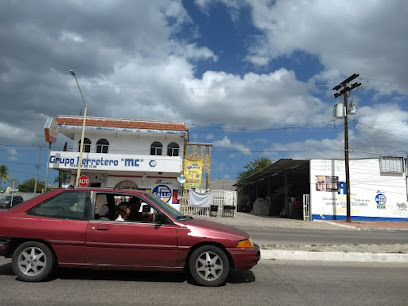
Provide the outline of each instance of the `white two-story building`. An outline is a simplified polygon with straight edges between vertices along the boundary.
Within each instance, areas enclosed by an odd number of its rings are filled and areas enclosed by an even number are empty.
[[[107,118],[87,117],[86,122],[83,151],[80,176],[85,175],[89,178],[89,187],[126,188],[132,188],[144,190],[154,193],[165,201],[178,207],[179,201],[178,194],[182,187],[176,178],[183,173],[183,161],[184,151],[189,139],[189,131],[184,123],[174,122],[140,121]],[[80,155],[80,149],[83,121],[83,117],[73,116],[59,116],[57,120],[59,133],[73,140],[73,148],[60,151],[51,150],[49,162],[50,169],[56,169],[60,171],[60,177],[68,177],[69,185],[75,185]]]

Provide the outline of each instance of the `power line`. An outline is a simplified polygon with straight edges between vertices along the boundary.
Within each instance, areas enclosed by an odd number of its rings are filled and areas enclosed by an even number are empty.
[[[392,134],[379,129],[377,129],[373,127],[367,125],[360,122],[359,122],[354,126],[361,125],[362,125],[369,128],[383,133],[394,137],[397,138],[404,140],[408,140],[408,138],[405,138]]]

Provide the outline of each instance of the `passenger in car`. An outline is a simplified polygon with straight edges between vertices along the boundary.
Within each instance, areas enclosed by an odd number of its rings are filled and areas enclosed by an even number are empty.
[[[130,213],[129,204],[128,202],[123,202],[117,206],[115,213],[115,221],[127,221]]]
[[[135,197],[132,197],[129,201],[130,214],[128,218],[130,222],[131,221],[141,221],[143,220],[143,216],[142,212],[139,212],[141,206],[141,202],[139,198]]]

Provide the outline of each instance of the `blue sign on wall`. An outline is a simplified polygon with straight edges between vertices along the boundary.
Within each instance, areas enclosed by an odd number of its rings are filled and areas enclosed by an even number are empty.
[[[168,186],[164,185],[158,185],[153,189],[152,193],[163,200],[164,202],[168,203],[170,200],[172,196],[172,192],[171,190]]]

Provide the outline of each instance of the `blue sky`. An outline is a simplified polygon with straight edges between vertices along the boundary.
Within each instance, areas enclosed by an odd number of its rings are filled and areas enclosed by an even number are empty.
[[[408,106],[408,41],[406,37],[408,4],[403,0],[381,1],[279,0],[275,1],[223,0],[171,1],[38,1],[34,2],[18,1],[0,1],[0,98],[2,111],[0,118],[0,163],[8,166],[12,176],[20,181],[34,177],[40,146],[41,150],[39,178],[45,180],[47,152],[43,129],[46,118],[61,115],[79,115],[83,106],[75,82],[67,70],[75,70],[88,105],[88,116],[94,116],[151,120],[182,121],[190,127],[190,141],[213,143],[213,160],[212,178],[235,179],[246,163],[262,156],[276,160],[283,158],[344,158],[343,120],[333,119],[332,106],[341,99],[332,99],[333,87],[355,72],[360,74],[361,90],[353,90],[350,96],[358,106],[357,114],[350,117],[350,157],[377,157],[381,155],[407,156]],[[54,148],[59,150],[66,140],[61,137]],[[56,173],[51,170],[49,182],[53,182]]]

